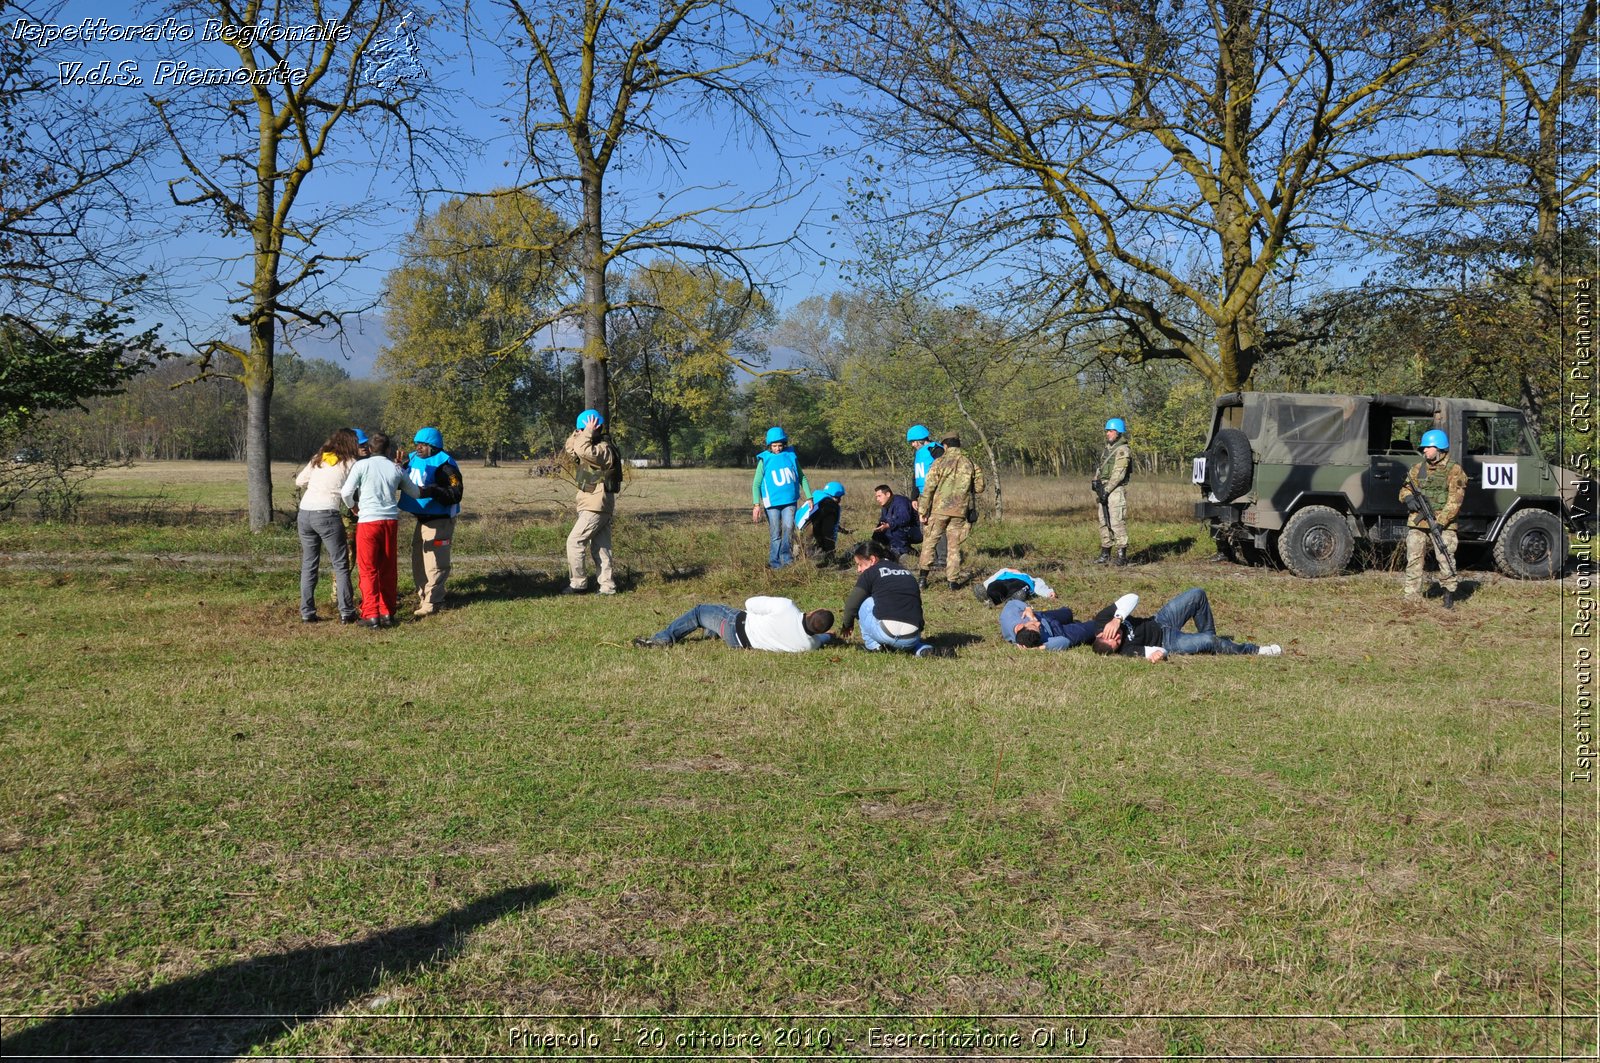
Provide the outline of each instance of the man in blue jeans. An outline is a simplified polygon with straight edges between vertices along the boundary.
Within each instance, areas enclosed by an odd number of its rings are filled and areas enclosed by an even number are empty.
[[[845,603],[841,634],[847,638],[859,617],[863,645],[868,651],[903,650],[919,656],[954,656],[949,650],[942,651],[921,637],[924,623],[920,583],[915,574],[895,560],[884,560],[876,543],[864,542],[856,545],[852,553],[858,579]]]
[[[1170,656],[1200,654],[1279,656],[1283,652],[1277,644],[1260,646],[1247,642],[1237,642],[1217,634],[1213,615],[1206,592],[1200,588],[1193,588],[1176,596],[1161,607],[1152,619],[1131,616],[1139,601],[1138,594],[1126,594],[1101,611],[1092,621],[1101,627],[1093,642],[1094,652],[1101,655],[1118,654],[1142,657],[1149,661],[1162,661]],[[1192,621],[1197,629],[1193,633],[1182,631],[1183,626]]]
[[[719,604],[700,604],[675,619],[664,629],[651,636],[633,639],[633,645],[642,648],[665,648],[689,638],[698,630],[722,639],[730,648],[764,650],[776,652],[803,652],[819,648],[827,643],[834,618],[829,610],[815,610],[804,614],[791,599],[758,595],[746,600],[743,609]]]

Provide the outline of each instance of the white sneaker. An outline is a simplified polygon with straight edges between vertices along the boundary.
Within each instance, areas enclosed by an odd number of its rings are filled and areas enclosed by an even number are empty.
[[[1277,644],[1269,644],[1258,647],[1257,654],[1263,656],[1279,656],[1283,653],[1281,646]]]

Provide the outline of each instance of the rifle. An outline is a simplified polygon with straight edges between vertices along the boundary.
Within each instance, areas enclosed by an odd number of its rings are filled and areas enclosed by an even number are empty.
[[[1430,502],[1417,485],[1413,485],[1408,505],[1413,500],[1416,504],[1412,511],[1420,513],[1424,517],[1442,569],[1446,570],[1447,578],[1454,580],[1457,576],[1457,570],[1447,548]]]
[[[1098,479],[1091,480],[1092,490],[1098,500],[1103,519],[1104,527],[1110,527],[1111,523],[1109,511],[1108,497],[1109,493],[1105,488],[1104,483]]]

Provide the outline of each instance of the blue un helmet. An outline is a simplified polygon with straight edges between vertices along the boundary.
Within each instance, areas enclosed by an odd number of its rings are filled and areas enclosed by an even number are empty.
[[[1105,430],[1114,430],[1120,434],[1126,433],[1127,430],[1125,422],[1122,418],[1114,417],[1107,420],[1105,424]]]
[[[832,498],[841,499],[845,496],[845,489],[843,485],[836,481],[831,481],[824,485],[823,491]]]
[[[421,444],[430,446],[437,450],[443,450],[443,438],[439,428],[430,426],[421,429],[415,434],[413,442],[417,444]]]
[[[1447,434],[1439,429],[1433,429],[1424,433],[1420,442],[1421,447],[1434,447],[1442,451],[1448,451],[1450,446]]]
[[[596,427],[603,426],[605,422],[604,416],[599,411],[592,409],[586,409],[576,418],[576,428],[581,431],[592,426]]]
[[[917,424],[907,430],[906,437],[906,442],[919,442],[930,439],[931,435],[930,431],[925,425]]]
[[[782,427],[774,426],[768,429],[765,436],[766,444],[770,445],[774,443],[787,443],[787,437]]]
[[[358,446],[363,446],[367,445],[368,441],[366,434],[361,428],[352,426],[349,430],[354,433]]]

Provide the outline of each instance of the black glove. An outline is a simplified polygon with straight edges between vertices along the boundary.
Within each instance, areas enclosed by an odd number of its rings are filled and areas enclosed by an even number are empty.
[[[1416,514],[1421,512],[1422,506],[1418,497],[1414,494],[1409,494],[1404,501],[1407,509],[1410,513]]]

